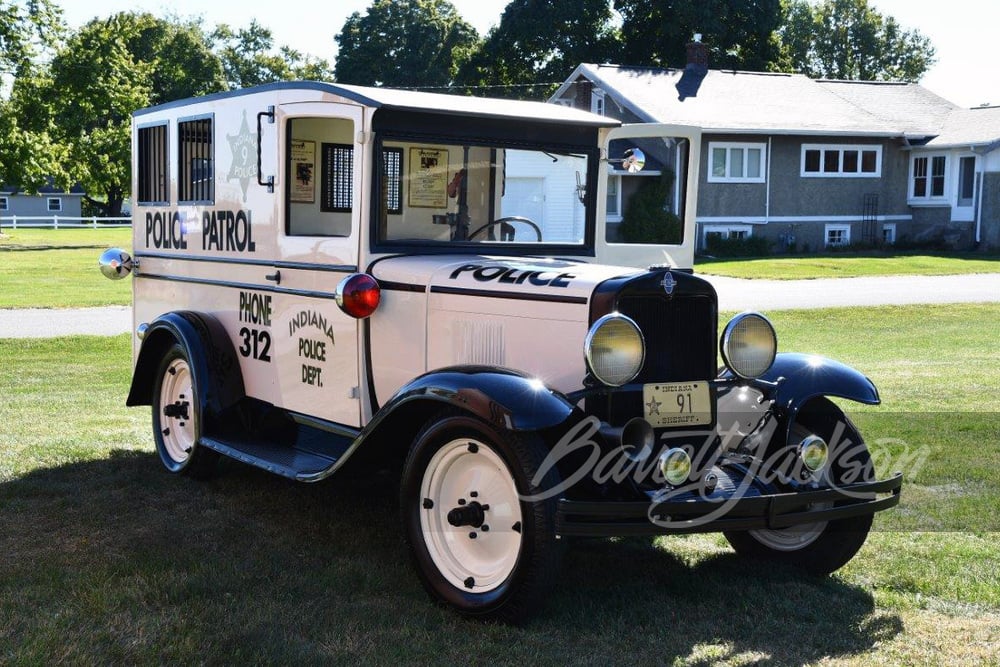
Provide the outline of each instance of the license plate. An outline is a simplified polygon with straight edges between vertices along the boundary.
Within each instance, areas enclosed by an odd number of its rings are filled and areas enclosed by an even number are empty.
[[[644,417],[654,427],[676,427],[706,425],[712,424],[712,404],[709,382],[684,382],[682,383],[672,383],[644,384],[643,391]]]

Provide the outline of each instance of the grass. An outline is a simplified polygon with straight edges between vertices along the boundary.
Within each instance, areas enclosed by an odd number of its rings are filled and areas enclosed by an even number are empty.
[[[871,443],[894,437],[931,447],[931,459],[906,482],[903,505],[879,516],[869,541],[856,559],[834,576],[818,581],[783,568],[761,568],[738,561],[719,536],[574,541],[552,599],[533,623],[522,629],[465,622],[429,603],[407,561],[396,515],[396,484],[391,478],[338,475],[323,485],[298,485],[231,462],[214,481],[202,483],[164,473],[151,446],[148,408],[124,409],[130,366],[128,336],[0,341],[0,597],[0,663],[420,663],[749,665],[754,664],[994,664],[1000,651],[1000,558],[992,509],[1000,506],[995,355],[1000,309],[997,304],[780,312],[773,318],[784,348],[826,353],[856,365],[878,381],[886,403],[880,408],[850,408]]]
[[[0,241],[0,308],[60,308],[117,305],[129,305],[132,293],[130,280],[110,281],[100,274],[97,261],[101,251],[110,247],[131,248],[131,229],[71,229],[61,230],[25,229],[4,229]]]
[[[698,273],[738,278],[779,280],[909,275],[952,275],[1000,272],[1000,256],[965,253],[927,255],[917,254],[879,255],[811,255],[796,257],[781,257],[731,260],[697,258],[695,268]]]

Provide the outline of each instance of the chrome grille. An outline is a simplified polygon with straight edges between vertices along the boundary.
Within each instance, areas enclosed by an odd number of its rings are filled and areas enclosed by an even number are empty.
[[[707,294],[677,295],[671,298],[661,294],[620,295],[617,303],[619,311],[636,321],[646,339],[646,362],[635,382],[678,381],[713,378],[716,374],[717,319],[714,301]]]

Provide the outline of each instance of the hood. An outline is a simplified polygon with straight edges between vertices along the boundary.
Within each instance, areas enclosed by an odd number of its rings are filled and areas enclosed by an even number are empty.
[[[421,255],[390,257],[377,261],[369,270],[380,283],[423,287],[428,291],[438,293],[479,293],[485,296],[502,296],[533,301],[548,301],[574,303],[588,303],[597,285],[609,279],[641,274],[645,272],[635,268],[594,264],[573,260],[542,258],[518,258],[478,255]]]

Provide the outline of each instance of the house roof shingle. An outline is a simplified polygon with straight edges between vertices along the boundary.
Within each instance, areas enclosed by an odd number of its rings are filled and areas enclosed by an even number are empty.
[[[674,87],[683,71],[675,69],[639,68],[585,63],[579,66],[553,97],[561,97],[582,75],[606,91],[644,121],[696,125],[709,132],[906,137],[930,146],[991,146],[1000,142],[1000,108],[966,110],[916,84],[909,83],[814,80],[800,74],[769,73],[709,70],[696,96],[680,101]]]

